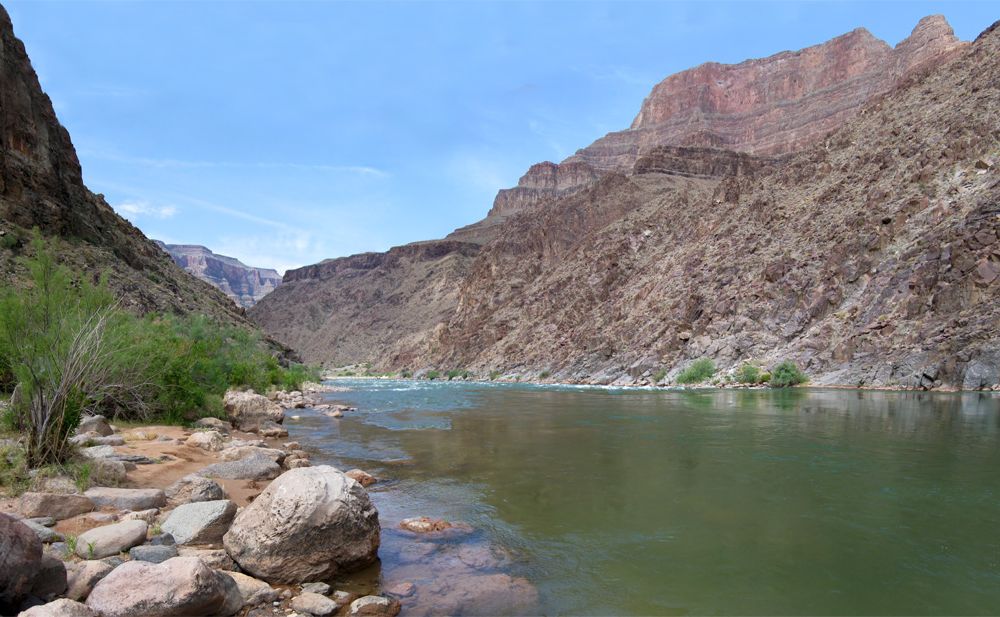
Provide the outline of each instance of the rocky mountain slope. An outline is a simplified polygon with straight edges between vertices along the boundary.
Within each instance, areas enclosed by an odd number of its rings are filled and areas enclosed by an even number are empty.
[[[167,252],[176,264],[189,273],[219,289],[239,306],[249,308],[281,284],[281,277],[276,270],[249,266],[232,257],[216,254],[204,246],[193,245],[166,244],[159,241],[153,241],[162,249]]]
[[[668,380],[692,359],[710,356],[725,370],[746,361],[796,360],[817,383],[974,388],[996,384],[1000,370],[1000,250],[998,246],[1000,182],[994,162],[1000,151],[999,33],[992,28],[971,45],[957,42],[942,17],[922,19],[911,37],[892,50],[861,30],[802,52],[726,67],[706,65],[664,80],[652,93],[628,134],[633,143],[624,158],[602,140],[560,165],[533,166],[516,190],[501,192],[486,222],[457,231],[452,237],[480,244],[456,293],[442,293],[436,314],[449,317],[402,330],[378,320],[350,333],[354,340],[394,340],[352,360],[369,359],[387,367],[428,367],[499,371],[535,378],[542,370],[561,380],[606,383],[650,383],[662,370]],[[303,300],[334,284],[351,297],[362,298],[362,279],[337,276],[303,280],[294,292]],[[328,334],[348,330],[341,310],[313,314]],[[268,328],[286,314],[252,315]],[[314,349],[306,354],[325,360],[333,351]],[[729,80],[725,89],[713,91],[713,80]],[[359,314],[374,305],[353,304]],[[673,126],[696,127],[673,134]]]
[[[51,240],[60,260],[76,270],[97,276],[107,272],[111,286],[122,298],[123,305],[137,312],[163,311],[177,313],[206,313],[231,322],[247,323],[242,313],[221,292],[185,273],[163,252],[137,229],[115,213],[102,196],[89,191],[83,183],[81,167],[68,132],[58,121],[49,98],[44,94],[22,43],[15,35],[8,13],[0,6],[0,275],[8,282],[17,283],[25,276],[14,258],[30,249],[31,229],[37,228]]]

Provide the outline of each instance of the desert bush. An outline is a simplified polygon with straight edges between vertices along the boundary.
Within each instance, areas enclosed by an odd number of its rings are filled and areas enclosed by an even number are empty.
[[[657,383],[662,382],[665,377],[666,377],[667,371],[666,369],[661,369],[653,375],[653,383]]]
[[[547,370],[543,370],[539,375],[539,379],[543,380],[548,378],[552,374]]]
[[[769,386],[776,388],[781,388],[788,387],[804,383],[808,381],[807,377],[797,366],[793,361],[783,361],[773,368],[770,375]]]
[[[744,384],[756,384],[760,382],[761,372],[757,366],[747,362],[742,364],[733,375],[736,382]]]
[[[439,378],[440,376],[440,372],[436,370],[432,370],[426,373],[426,378],[429,380],[434,380]]]
[[[706,382],[715,374],[715,364],[711,359],[703,358],[693,362],[680,373],[676,379],[678,384],[694,384]]]
[[[494,370],[489,373],[489,381],[493,381],[500,377],[502,373],[501,372],[501,371]]]

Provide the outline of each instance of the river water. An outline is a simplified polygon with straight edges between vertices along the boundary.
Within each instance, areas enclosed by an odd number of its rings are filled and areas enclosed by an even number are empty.
[[[330,400],[359,407],[338,420],[304,409],[286,423],[292,438],[313,451],[314,463],[327,462],[345,470],[358,466],[383,480],[369,489],[383,522],[381,564],[339,583],[358,592],[392,588],[403,595],[405,613],[649,615],[718,614],[819,615],[1000,614],[1000,397],[989,394],[938,394],[819,389],[658,391],[445,382],[337,380],[353,390],[329,395]],[[419,514],[467,523],[472,530],[422,536],[399,530],[399,520]]]

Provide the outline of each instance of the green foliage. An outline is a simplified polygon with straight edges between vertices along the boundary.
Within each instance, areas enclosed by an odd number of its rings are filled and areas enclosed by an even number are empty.
[[[95,553],[95,542],[87,542],[87,556],[88,560],[93,560],[96,558]]]
[[[456,378],[460,378],[464,380],[469,378],[471,374],[469,371],[465,370],[458,369],[455,369],[447,371],[446,376],[449,381],[450,381]]]
[[[92,469],[90,463],[86,462],[78,463],[69,467],[70,473],[78,490],[82,493],[91,487],[91,477]]]
[[[662,369],[658,371],[653,375],[653,382],[656,383],[662,382],[666,376],[668,370]]]
[[[413,372],[407,369],[405,369],[400,372],[400,377],[403,379],[408,379],[412,378]]]
[[[762,372],[759,378],[759,382],[763,384],[768,383],[771,379],[771,373],[766,371]]]
[[[682,384],[696,384],[708,381],[715,373],[716,368],[714,363],[711,359],[703,358],[693,362],[680,373],[677,377],[677,383]]]
[[[543,370],[539,375],[539,379],[542,380],[547,379],[551,375],[550,371],[546,370]]]
[[[489,374],[489,378],[490,382],[495,380],[501,376],[501,371],[498,371],[494,370],[496,371],[491,371]]]
[[[782,388],[789,387],[807,382],[808,378],[797,366],[793,361],[783,361],[772,369],[770,377],[770,386],[776,388]]]
[[[77,536],[68,535],[65,537],[66,549],[65,553],[67,557],[75,554],[78,544],[78,540]]]
[[[5,445],[0,447],[0,484],[10,496],[17,496],[30,489],[31,479],[24,450],[16,445]]]
[[[747,362],[742,364],[737,370],[734,376],[736,382],[744,384],[756,384],[760,382],[761,372],[757,366]]]
[[[432,370],[426,373],[426,378],[429,380],[434,380],[439,378],[440,376],[440,372],[436,370]]]

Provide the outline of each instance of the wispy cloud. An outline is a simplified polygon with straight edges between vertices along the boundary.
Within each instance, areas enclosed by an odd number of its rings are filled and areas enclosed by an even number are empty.
[[[140,157],[123,155],[99,150],[90,150],[84,149],[80,151],[81,156],[153,168],[232,168],[255,169],[289,169],[337,173],[345,173],[376,177],[386,177],[390,175],[387,171],[369,166],[357,165],[314,164],[290,162],[247,162],[225,161],[192,160]]]
[[[136,200],[122,202],[113,206],[113,208],[128,219],[143,218],[168,219],[177,214],[178,210],[174,205],[155,205],[146,201]]]

